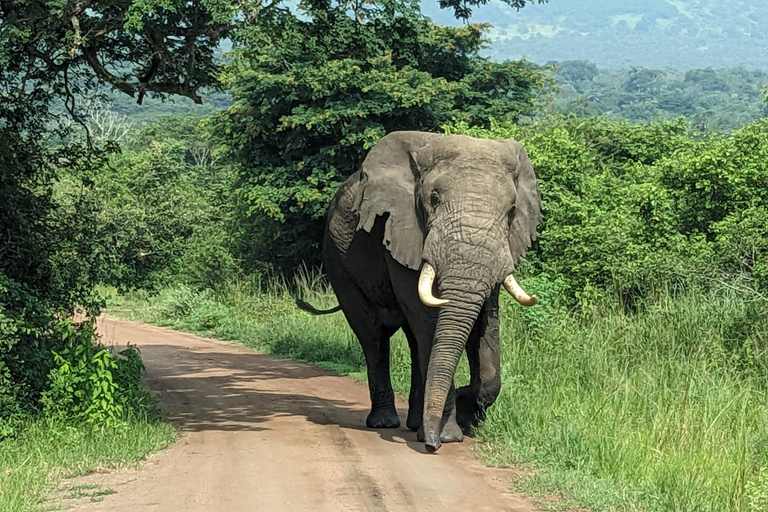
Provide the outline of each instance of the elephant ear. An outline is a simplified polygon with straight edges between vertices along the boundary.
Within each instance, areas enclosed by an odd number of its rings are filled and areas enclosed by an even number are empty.
[[[424,154],[429,143],[443,136],[437,134],[403,131],[389,133],[384,137],[371,149],[362,165],[360,186],[354,203],[360,217],[356,228],[371,232],[377,217],[387,215],[383,244],[390,252],[395,260],[406,267],[417,270],[421,267],[422,255],[425,233],[417,200],[416,187],[421,174],[419,160],[425,161]]]
[[[517,192],[515,213],[510,227],[509,242],[512,257],[515,264],[524,256],[538,236],[537,228],[542,219],[541,208],[541,201],[536,177],[531,163],[526,151],[519,142],[510,139],[500,141],[510,149],[511,157],[510,169]]]

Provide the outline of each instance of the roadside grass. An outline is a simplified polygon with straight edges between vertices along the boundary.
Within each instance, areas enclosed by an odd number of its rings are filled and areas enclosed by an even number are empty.
[[[526,310],[502,298],[502,332],[503,390],[477,435],[477,454],[490,465],[517,465],[531,470],[513,484],[516,489],[538,498],[542,506],[553,509],[585,507],[594,510],[650,511],[755,512],[768,510],[768,305],[726,287],[704,291],[662,291],[630,313],[607,300],[584,313],[558,308],[556,294],[542,293],[540,305]],[[237,282],[222,287],[216,293],[177,286],[152,297],[143,293],[111,298],[109,313],[235,342],[283,357],[309,362],[364,380],[364,360],[358,344],[341,314],[313,317],[298,310],[284,289]],[[399,332],[392,345],[392,372],[394,389],[407,397],[410,366],[407,345]],[[325,308],[336,304],[328,290],[315,285],[310,301]],[[467,381],[467,367],[461,364],[456,384]]]
[[[43,419],[30,420],[20,426],[16,436],[0,441],[0,512],[10,512],[40,510],[49,510],[57,505],[48,502],[49,496],[58,489],[62,480],[87,474],[99,469],[114,469],[131,465],[145,458],[148,454],[163,449],[175,441],[177,434],[172,426],[159,420],[144,418],[132,418],[119,427],[95,431],[87,427],[75,427]],[[85,496],[96,499],[113,491],[107,489],[85,492],[83,488],[73,488],[70,493],[63,496],[63,500]]]

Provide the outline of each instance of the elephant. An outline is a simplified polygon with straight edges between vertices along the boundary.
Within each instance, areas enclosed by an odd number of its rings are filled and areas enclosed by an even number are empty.
[[[537,228],[542,219],[541,202],[535,173],[524,148],[518,141],[480,139],[462,135],[447,135],[413,131],[394,131],[381,138],[368,153],[360,169],[342,184],[328,208],[322,254],[325,272],[340,305],[324,312],[299,299],[297,305],[312,314],[328,314],[341,310],[363,348],[372,408],[365,421],[368,428],[399,428],[390,376],[390,337],[401,328],[409,343],[412,365],[407,428],[418,431],[417,438],[431,454],[445,442],[459,442],[471,426],[478,423],[500,392],[499,290],[503,287],[523,306],[533,306],[537,299],[523,291],[513,275],[514,267],[538,237]],[[470,385],[455,390],[453,381],[460,357],[466,349],[470,370]]]

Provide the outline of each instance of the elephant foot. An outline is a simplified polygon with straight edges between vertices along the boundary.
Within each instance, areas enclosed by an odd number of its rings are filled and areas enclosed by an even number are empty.
[[[408,415],[406,421],[406,427],[412,431],[418,431],[421,426],[422,420],[421,415],[421,411],[417,411],[416,408],[409,408]]]
[[[367,417],[366,422],[366,427],[375,429],[384,428],[398,428],[400,425],[400,420],[394,407],[387,407],[385,408],[372,409]]]
[[[456,402],[456,420],[461,430],[464,435],[470,435],[473,427],[476,427],[481,419],[481,409],[478,404],[477,393],[472,391],[467,387],[457,389]]]
[[[441,432],[440,436],[440,440],[444,443],[459,442],[463,442],[463,434],[461,429],[457,423],[453,420],[449,420],[444,426]]]

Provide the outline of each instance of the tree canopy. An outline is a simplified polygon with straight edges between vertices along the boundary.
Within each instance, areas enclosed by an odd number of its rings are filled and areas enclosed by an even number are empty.
[[[525,61],[494,63],[479,56],[486,26],[471,24],[457,28],[438,26],[421,14],[415,2],[391,0],[356,4],[311,0],[300,4],[296,12],[270,5],[250,14],[257,19],[236,35],[232,62],[225,67],[224,82],[231,92],[235,104],[219,119],[232,162],[240,168],[240,201],[246,218],[243,251],[251,258],[295,266],[299,258],[315,261],[325,208],[341,182],[359,167],[367,150],[387,132],[406,129],[436,131],[445,123],[459,121],[485,125],[489,118],[516,120],[533,115],[553,85],[543,67]]]
[[[82,0],[60,2],[0,0],[0,63],[3,70],[2,82],[17,80],[26,84],[44,86],[51,93],[70,99],[74,94],[88,91],[97,80],[106,83],[141,102],[147,93],[169,94],[186,96],[200,103],[199,89],[216,85],[215,52],[223,38],[229,37],[234,26],[233,3],[222,0],[120,0],[116,1]]]

